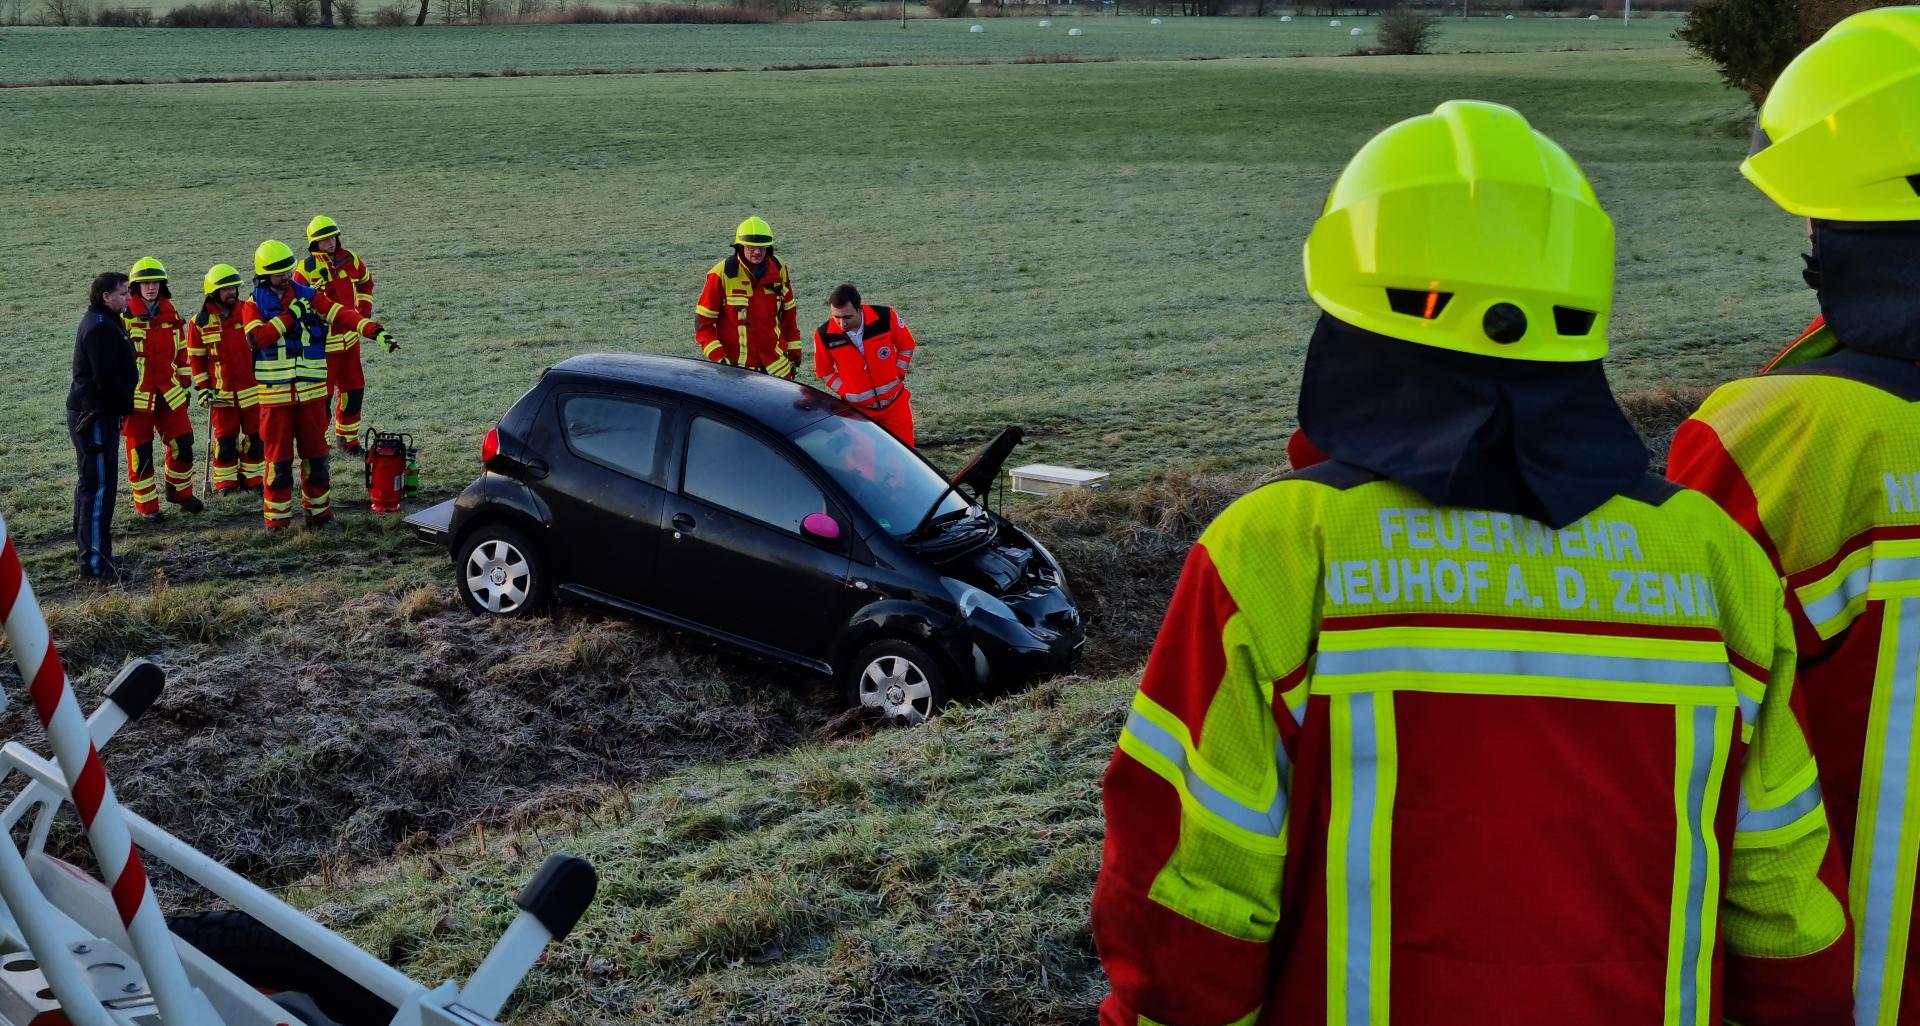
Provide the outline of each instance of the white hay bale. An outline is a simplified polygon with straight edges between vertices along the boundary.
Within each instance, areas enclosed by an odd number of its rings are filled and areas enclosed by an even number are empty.
[[[1291,23],[1294,18],[1290,15],[1284,15],[1279,19],[1283,23]]]
[[[1333,19],[1329,21],[1329,27],[1340,27],[1342,23],[1339,19]]]
[[[1590,15],[1587,20],[1591,22],[1596,22],[1600,20],[1600,17],[1597,15]]]
[[[1071,37],[1078,37],[1083,35],[1083,30],[1076,27],[1069,30],[1068,35]]]
[[[979,24],[974,24],[969,28],[970,33],[978,34],[984,32],[984,27]]]
[[[1157,17],[1150,19],[1150,25],[1154,25],[1156,26],[1164,24],[1163,19]]]
[[[1363,29],[1359,28],[1354,28],[1350,30],[1349,35],[1355,37],[1363,36]]]
[[[1039,27],[1044,28],[1049,28],[1053,25],[1051,19],[1044,19],[1039,22]]]
[[[1515,15],[1511,14],[1505,15],[1505,20],[1511,21],[1515,19]]]

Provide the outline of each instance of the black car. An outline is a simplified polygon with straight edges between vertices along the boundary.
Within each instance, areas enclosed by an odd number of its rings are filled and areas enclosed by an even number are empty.
[[[482,475],[460,495],[407,519],[421,538],[449,546],[461,595],[477,613],[507,617],[530,615],[556,595],[579,599],[715,638],[755,654],[842,680],[849,700],[897,718],[921,720],[948,698],[971,688],[1006,685],[1070,668],[1084,639],[1082,622],[1059,565],[1041,545],[981,502],[1020,435],[1010,428],[951,481],[859,411],[832,395],[776,377],[690,359],[595,353],[552,366],[485,437]]]

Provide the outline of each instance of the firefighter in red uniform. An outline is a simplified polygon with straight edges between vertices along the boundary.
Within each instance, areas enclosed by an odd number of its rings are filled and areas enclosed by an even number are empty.
[[[364,337],[391,346],[394,341],[380,324],[362,316],[353,305],[335,300],[293,280],[297,261],[291,249],[279,240],[267,240],[254,254],[255,286],[240,313],[254,357],[267,476],[263,496],[264,520],[269,531],[291,526],[295,453],[302,462],[302,505],[310,526],[320,526],[331,519],[327,389],[327,338],[340,331],[356,331]]]
[[[906,379],[915,356],[916,342],[904,319],[891,307],[865,305],[855,285],[841,284],[829,296],[830,319],[813,333],[815,372],[831,390],[860,409],[910,447],[915,443],[914,425]]]
[[[210,429],[213,438],[212,471],[215,496],[262,489],[264,448],[259,427],[258,388],[254,377],[252,349],[247,340],[239,297],[244,278],[231,264],[215,264],[203,278],[204,303],[187,327],[187,349],[194,383],[201,405],[209,407]]]
[[[1808,218],[1812,248],[1807,274],[1823,315],[1761,374],[1724,384],[1676,434],[1669,456],[1669,476],[1714,498],[1758,540],[1782,578],[1798,641],[1798,677],[1836,835],[1849,868],[1850,911],[1858,935],[1853,1016],[1858,1026],[1920,1025],[1920,958],[1914,947],[1916,864],[1920,859],[1920,658],[1920,387],[1920,46],[1920,6],[1872,10],[1846,18],[1796,58],[1779,76],[1760,110],[1754,148],[1741,172],[1785,211]]]
[[[774,239],[768,222],[754,215],[737,227],[733,254],[709,268],[696,308],[696,339],[706,360],[756,370],[792,380],[801,357],[801,340],[797,320],[797,306],[788,266],[773,254]]]
[[[126,419],[122,430],[128,455],[128,474],[137,511],[148,521],[161,520],[160,489],[155,483],[154,439],[157,434],[164,444],[164,498],[188,512],[199,513],[205,506],[194,494],[193,430],[188,406],[190,377],[183,322],[171,303],[166,270],[160,261],[149,256],[136,262],[129,275],[133,293],[122,321],[134,346],[139,377],[134,394],[133,411]]]
[[[1362,148],[1336,182],[1305,246],[1306,289],[1323,311],[1308,347],[1299,418],[1327,460],[1241,497],[1209,527],[1189,556],[1103,784],[1108,832],[1092,909],[1094,938],[1112,988],[1100,1011],[1103,1026],[1337,1023],[1341,1026],[1837,1026],[1849,1022],[1852,951],[1840,867],[1796,703],[1793,637],[1779,581],[1758,545],[1711,500],[1647,474],[1647,452],[1611,397],[1602,368],[1614,272],[1613,226],[1570,156],[1508,107],[1458,100],[1388,128]]]
[[[321,214],[312,219],[306,229],[309,251],[296,270],[295,282],[315,289],[338,303],[352,307],[363,317],[371,317],[374,280],[363,260],[343,245],[340,228],[331,218]],[[360,428],[366,380],[361,360],[361,335],[349,328],[331,333],[327,341],[329,402],[335,409],[332,427],[333,435],[343,451],[350,455],[361,455]]]

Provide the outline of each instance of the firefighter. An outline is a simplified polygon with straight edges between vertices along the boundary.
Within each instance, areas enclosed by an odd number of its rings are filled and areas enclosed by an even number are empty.
[[[1781,576],[1799,644],[1798,678],[1839,848],[1850,863],[1850,911],[1859,938],[1853,1019],[1860,1026],[1920,1025],[1920,964],[1911,951],[1920,779],[1913,753],[1920,688],[1920,521],[1920,280],[1920,6],[1859,13],[1839,23],[1785,68],[1761,108],[1753,151],[1741,167],[1743,174],[1786,212],[1811,219],[1807,280],[1817,294],[1821,317],[1760,374],[1721,386],[1676,434],[1669,457],[1669,476],[1714,498],[1756,538]]]
[[[1243,496],[1208,527],[1187,561],[1103,785],[1107,828],[1092,928],[1112,988],[1100,1011],[1105,1026],[1282,1023],[1514,1026],[1641,1024],[1831,1026],[1848,1021],[1851,947],[1836,853],[1795,705],[1792,639],[1779,583],[1758,546],[1715,504],[1647,473],[1647,453],[1611,396],[1602,368],[1612,290],[1613,228],[1578,165],[1513,109],[1459,100],[1388,128],[1361,149],[1337,181],[1305,245],[1306,289],[1323,311],[1309,344],[1298,414],[1328,460]]]
[[[792,380],[801,358],[801,340],[797,320],[797,306],[788,266],[773,254],[774,237],[766,220],[752,215],[738,225],[732,254],[709,268],[696,308],[696,339],[705,358],[716,363],[761,371]]]
[[[203,276],[203,306],[187,326],[187,346],[194,383],[200,404],[209,408],[210,430],[213,437],[212,472],[215,496],[262,490],[264,450],[259,427],[258,390],[254,375],[252,350],[248,343],[238,295],[244,280],[238,270],[230,264],[216,264]]]
[[[864,305],[856,286],[841,283],[829,296],[830,319],[815,330],[813,338],[815,372],[831,390],[860,409],[910,447],[915,444],[914,425],[906,379],[917,349],[913,335],[902,317],[892,307]]]
[[[129,275],[133,291],[122,321],[134,347],[139,379],[133,394],[133,412],[126,417],[122,431],[128,455],[128,476],[137,512],[148,522],[160,521],[162,486],[156,483],[155,436],[161,439],[164,449],[164,497],[190,514],[202,512],[205,504],[194,495],[193,429],[189,408],[190,374],[183,322],[171,302],[167,273],[161,261],[146,256],[135,263]]]
[[[302,504],[309,526],[320,526],[331,520],[327,390],[326,339],[341,331],[355,331],[364,337],[391,347],[393,339],[379,323],[362,316],[356,308],[293,280],[297,261],[291,249],[279,240],[266,240],[254,254],[255,288],[241,307],[244,329],[252,348],[266,470],[262,507],[267,530],[285,529],[291,525],[295,455],[302,461]]]
[[[329,217],[320,214],[311,220],[306,229],[309,251],[296,271],[295,281],[320,291],[336,302],[354,307],[362,317],[371,317],[373,278],[361,257],[344,247],[339,226]],[[350,455],[361,455],[360,428],[366,381],[360,351],[361,336],[351,329],[332,332],[327,341],[329,402],[335,409],[331,429],[342,450]]]

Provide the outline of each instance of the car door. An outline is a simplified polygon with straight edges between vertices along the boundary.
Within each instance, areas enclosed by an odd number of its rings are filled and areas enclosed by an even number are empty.
[[[839,520],[845,540],[849,523],[844,511],[834,508],[815,479],[792,460],[749,431],[715,418],[696,414],[689,417],[679,491],[667,498],[666,531],[662,543],[660,608],[706,628],[733,636],[748,644],[825,668],[834,642],[850,614],[857,593],[847,585],[849,558],[844,543],[820,543],[799,533],[803,517],[823,511]]]
[[[652,606],[657,593],[654,583],[668,482],[667,439],[675,410],[670,406],[640,398],[588,391],[564,390],[556,394],[544,419],[548,440],[536,439],[535,449],[548,457],[547,473],[535,487],[550,506],[562,586],[570,585],[639,606]]]

